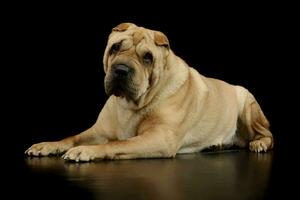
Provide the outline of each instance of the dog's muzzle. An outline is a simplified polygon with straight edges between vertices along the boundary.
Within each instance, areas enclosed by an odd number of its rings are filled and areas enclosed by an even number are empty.
[[[113,95],[122,97],[131,98],[135,95],[135,91],[133,87],[132,79],[134,74],[134,70],[130,67],[124,64],[116,64],[112,65],[110,73],[108,77],[106,77],[105,84],[105,89],[107,94],[109,95]]]

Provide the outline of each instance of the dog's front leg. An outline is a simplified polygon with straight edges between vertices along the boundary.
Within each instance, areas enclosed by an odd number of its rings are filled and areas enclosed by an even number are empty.
[[[45,156],[59,154],[64,153],[71,148],[80,145],[90,145],[97,144],[106,143],[108,140],[99,128],[98,129],[95,127],[91,127],[91,128],[77,135],[69,137],[59,141],[48,142],[44,142],[38,143],[33,145],[25,151],[25,154],[32,156]]]
[[[95,145],[89,146],[80,146],[72,148],[62,157],[66,160],[81,161],[87,161],[101,159],[124,159],[147,158],[163,158],[174,157],[178,149],[178,137],[175,136],[174,132],[169,129],[157,127],[150,130],[148,130],[144,133],[135,137],[126,140],[120,141],[113,141],[106,144]]]

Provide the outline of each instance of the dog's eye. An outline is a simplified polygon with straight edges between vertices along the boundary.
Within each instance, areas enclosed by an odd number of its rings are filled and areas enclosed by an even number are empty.
[[[143,58],[143,62],[146,64],[151,64],[153,61],[153,57],[151,53],[149,52],[148,52],[144,54]]]
[[[116,53],[120,50],[121,44],[122,43],[116,43],[114,44],[113,44],[110,50],[110,54],[112,54]]]

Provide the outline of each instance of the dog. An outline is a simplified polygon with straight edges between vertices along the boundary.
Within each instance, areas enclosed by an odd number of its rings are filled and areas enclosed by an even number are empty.
[[[104,54],[103,60],[105,75],[105,91],[109,97],[96,122],[91,128],[77,135],[53,142],[44,142],[32,145],[25,153],[30,156],[45,156],[64,153],[63,159],[73,161],[89,161],[101,159],[173,158],[177,154],[198,152],[212,146],[225,147],[236,146],[249,149],[254,152],[265,152],[273,148],[273,136],[269,129],[269,123],[253,95],[246,89],[240,86],[232,85],[220,80],[205,77],[189,66],[171,50],[168,38],[161,32],[140,27],[132,23],[122,23],[112,29]]]

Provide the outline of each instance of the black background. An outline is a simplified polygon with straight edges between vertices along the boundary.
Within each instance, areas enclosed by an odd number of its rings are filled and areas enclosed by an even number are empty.
[[[31,4],[19,4],[7,6],[8,11],[4,16],[3,38],[5,43],[4,66],[8,73],[2,78],[4,89],[4,135],[8,136],[5,142],[16,159],[22,157],[23,151],[33,143],[43,141],[57,140],[80,132],[93,125],[107,98],[103,85],[104,74],[102,66],[102,59],[108,36],[112,28],[122,22],[132,22],[138,25],[164,32],[168,36],[172,50],[190,65],[206,76],[221,79],[230,83],[244,86],[252,92],[260,104],[271,124],[271,129],[275,138],[275,150],[280,157],[275,156],[274,169],[286,165],[281,174],[275,177],[274,184],[281,178],[289,177],[289,165],[293,158],[291,154],[295,151],[298,132],[295,128],[296,118],[292,114],[297,112],[296,99],[296,70],[297,64],[292,62],[295,53],[293,53],[295,24],[293,23],[294,13],[284,6],[271,4],[265,5],[241,5],[233,4],[208,6],[187,4],[163,5],[157,2],[149,2],[131,5],[114,3],[100,5],[64,4]]]

